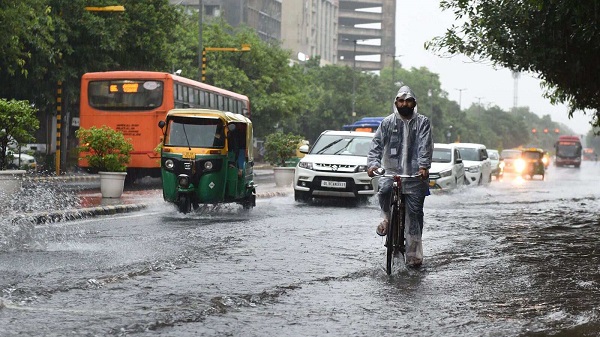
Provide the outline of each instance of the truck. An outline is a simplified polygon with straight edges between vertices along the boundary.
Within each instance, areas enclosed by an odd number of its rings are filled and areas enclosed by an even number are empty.
[[[565,135],[563,136],[559,136],[559,138],[554,145],[555,149],[555,160],[554,162],[556,167],[568,166],[572,166],[576,168],[580,168],[582,157],[582,144],[580,138],[577,136],[569,136]]]
[[[342,126],[342,130],[347,131],[352,131],[369,132],[374,133],[377,129],[381,123],[384,117],[364,117],[357,121],[352,124],[344,125]]]

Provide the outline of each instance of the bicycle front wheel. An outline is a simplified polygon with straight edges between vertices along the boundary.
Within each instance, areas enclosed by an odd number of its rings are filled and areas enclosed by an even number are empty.
[[[386,240],[386,272],[389,276],[392,272],[394,255],[396,255],[396,251],[398,236],[398,227],[399,221],[398,212],[394,204],[391,209],[391,213],[390,220],[388,226]]]

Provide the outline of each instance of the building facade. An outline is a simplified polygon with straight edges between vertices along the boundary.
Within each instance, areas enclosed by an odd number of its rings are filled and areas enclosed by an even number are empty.
[[[338,48],[339,64],[347,65],[365,71],[373,71],[380,70],[385,66],[391,66],[396,54],[395,45],[395,24],[396,0],[339,0]]]
[[[321,65],[337,63],[338,25],[338,0],[296,0],[294,1],[284,1],[282,5],[282,47],[292,51],[292,60],[301,62],[319,55],[321,61]]]
[[[184,0],[170,0],[171,4],[191,7],[197,9],[202,3],[205,20],[211,17],[222,17],[231,25],[235,27],[244,24],[256,30],[261,39],[265,41],[280,41],[283,47],[292,51],[291,60],[298,62],[300,56],[303,60],[317,56],[321,57],[321,64],[341,64],[365,71],[377,71],[386,66],[391,66],[397,52],[395,48],[395,26],[396,0]]]

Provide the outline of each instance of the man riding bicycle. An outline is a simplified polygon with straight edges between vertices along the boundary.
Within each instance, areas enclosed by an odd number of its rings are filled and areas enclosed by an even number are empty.
[[[429,119],[415,111],[417,105],[415,93],[407,86],[402,86],[397,93],[393,106],[393,112],[382,121],[374,136],[368,156],[368,175],[374,178],[376,169],[383,167],[389,173],[407,175],[420,175],[422,179],[404,182],[402,192],[405,196],[406,208],[405,232],[406,244],[406,266],[418,267],[422,264],[423,258],[422,240],[423,220],[423,208],[425,196],[429,195],[428,178],[432,160],[433,146],[434,145],[431,133],[431,125]],[[383,218],[376,231],[378,235],[385,237],[390,219],[390,209],[392,186],[392,178],[382,176],[379,180],[379,189],[378,196]]]

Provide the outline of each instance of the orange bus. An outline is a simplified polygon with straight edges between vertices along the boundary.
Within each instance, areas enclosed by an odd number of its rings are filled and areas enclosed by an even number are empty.
[[[161,140],[161,130],[157,127],[159,120],[164,120],[167,112],[174,108],[208,108],[228,111],[250,117],[250,103],[247,96],[168,73],[144,71],[111,71],[87,73],[82,76],[80,100],[80,128],[98,127],[105,125],[122,132],[126,138],[132,139],[133,149],[127,171],[127,179],[129,183],[143,176],[160,177],[160,153],[154,152]],[[89,166],[80,154],[79,167],[89,170]]]

